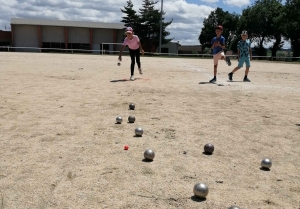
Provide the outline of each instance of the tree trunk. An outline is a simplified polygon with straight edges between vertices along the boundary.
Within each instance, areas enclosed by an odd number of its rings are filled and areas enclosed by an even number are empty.
[[[264,38],[266,37],[263,36],[260,40],[259,48],[258,55],[261,56],[265,56],[264,50],[265,52],[265,50],[263,46]],[[258,58],[263,60],[265,58]]]
[[[279,47],[281,43],[281,35],[279,34],[275,34],[274,37],[276,41],[273,46],[272,49],[272,60],[276,60],[276,54],[279,49]]]
[[[296,61],[300,59],[295,57],[299,57],[300,55],[300,39],[296,38],[296,39],[292,41],[293,51],[293,59],[291,60]]]

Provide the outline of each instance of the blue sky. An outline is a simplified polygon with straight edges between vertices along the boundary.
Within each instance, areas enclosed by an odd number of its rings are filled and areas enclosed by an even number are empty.
[[[198,4],[203,4],[208,5],[214,7],[219,7],[223,9],[225,11],[229,11],[231,13],[235,12],[236,13],[241,14],[243,9],[254,2],[253,0],[248,0],[249,4],[245,4],[247,3],[247,1],[235,1],[235,4],[227,4],[222,1],[223,0],[215,1],[210,1],[192,0],[185,0],[189,3]],[[240,3],[238,2],[242,2],[240,4],[240,6],[236,6]],[[234,2],[233,0],[232,2]],[[211,3],[212,2],[214,3]]]
[[[0,29],[10,29],[10,20],[14,17],[23,18],[46,19],[56,19],[82,21],[105,22],[121,22],[123,14],[120,9],[127,5],[127,0],[25,0],[0,0]],[[171,33],[169,37],[183,45],[199,45],[198,37],[203,26],[203,20],[214,10],[218,7],[220,7],[225,11],[241,13],[243,9],[252,4],[254,0],[164,0],[164,10],[166,13],[165,17],[166,21],[173,19],[173,23],[166,29]],[[132,0],[135,9],[137,12],[142,5],[142,0]],[[161,2],[159,1],[156,6],[158,10],[160,8]]]

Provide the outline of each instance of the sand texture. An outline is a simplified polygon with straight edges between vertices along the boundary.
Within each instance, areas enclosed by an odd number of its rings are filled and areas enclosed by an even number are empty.
[[[0,52],[0,209],[57,209],[142,208],[225,209],[234,204],[244,209],[300,209],[300,65],[276,62],[253,61],[249,75],[250,83],[243,82],[244,68],[233,75],[234,82],[228,82],[228,74],[237,64],[237,60],[232,60],[232,66],[228,67],[224,61],[220,62],[219,67],[217,84],[208,84],[213,72],[213,59],[205,59],[141,57],[144,74],[135,73],[136,81],[129,81],[130,71],[130,58],[124,55],[121,66],[117,66],[117,56],[99,55],[55,54]],[[206,200],[195,198],[193,192],[194,183],[203,182],[210,188]],[[260,170],[261,160],[267,157],[272,159],[273,165],[269,171]],[[145,163],[143,154],[146,149],[153,149],[155,153],[154,161]],[[212,143],[215,148],[213,155],[203,155],[203,148],[206,143]],[[134,137],[135,127],[143,127],[144,133],[142,137]],[[127,117],[133,114],[136,118],[136,123],[127,123]],[[123,124],[116,124],[116,116],[123,116]],[[136,110],[129,110],[128,105],[132,102],[136,104]],[[130,146],[127,151],[123,149],[124,145]]]

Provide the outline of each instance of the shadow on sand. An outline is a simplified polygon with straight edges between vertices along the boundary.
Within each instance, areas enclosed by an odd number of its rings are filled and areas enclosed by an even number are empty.
[[[109,82],[126,82],[131,80],[129,79],[120,79],[116,80],[112,80]]]
[[[195,201],[196,202],[202,202],[206,201],[206,198],[200,198],[196,196],[191,196],[191,200]]]

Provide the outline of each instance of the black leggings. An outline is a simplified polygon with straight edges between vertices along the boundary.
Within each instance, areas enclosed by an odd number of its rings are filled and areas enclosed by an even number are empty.
[[[139,48],[135,50],[133,50],[129,48],[130,55],[131,59],[131,75],[134,75],[135,57],[136,59],[136,63],[137,61],[138,68],[141,68],[140,57],[140,48]]]

